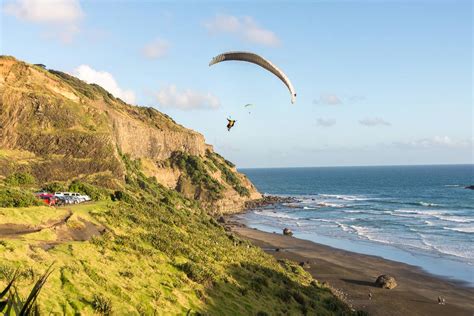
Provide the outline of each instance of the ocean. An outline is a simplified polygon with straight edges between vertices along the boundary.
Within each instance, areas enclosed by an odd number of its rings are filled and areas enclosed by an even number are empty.
[[[419,266],[428,272],[451,279],[463,281],[474,287],[474,191],[465,189],[465,186],[474,184],[474,165],[440,165],[438,166],[390,166],[356,167],[289,168],[261,169],[241,169],[262,193],[266,194],[296,197],[295,202],[253,210],[239,216],[248,226],[270,232],[281,232],[284,227],[292,229],[296,237],[355,252],[380,256],[384,258]]]

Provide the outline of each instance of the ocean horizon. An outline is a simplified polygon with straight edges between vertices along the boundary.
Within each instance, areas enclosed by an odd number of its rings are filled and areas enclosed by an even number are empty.
[[[292,229],[296,237],[309,240],[337,248],[365,254],[380,256],[384,258],[417,266],[430,273],[474,286],[474,192],[464,187],[474,184],[474,164],[460,164],[455,165],[353,166],[329,167],[253,168],[240,168],[263,194],[295,197],[295,202],[253,210],[239,216],[248,226],[270,232],[279,232],[285,227]]]

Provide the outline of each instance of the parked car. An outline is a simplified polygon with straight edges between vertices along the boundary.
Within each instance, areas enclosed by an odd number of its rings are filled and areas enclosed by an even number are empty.
[[[45,204],[51,206],[56,205],[57,199],[53,194],[45,193],[40,193],[42,194],[38,194],[37,197],[42,200]]]
[[[79,193],[75,192],[55,192],[54,195],[55,197],[59,198],[62,204],[76,204],[88,201],[92,200],[91,199],[88,195],[83,195]]]

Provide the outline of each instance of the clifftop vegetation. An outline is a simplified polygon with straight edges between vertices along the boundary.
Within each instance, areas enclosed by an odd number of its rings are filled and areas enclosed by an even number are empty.
[[[279,262],[259,249],[224,229],[210,214],[210,210],[235,204],[260,196],[248,180],[236,171],[233,164],[213,152],[198,133],[187,130],[156,110],[129,106],[96,85],[89,85],[69,75],[20,62],[10,57],[0,57],[0,123],[2,127],[0,134],[0,290],[19,271],[16,283],[20,295],[24,297],[38,278],[53,264],[53,270],[38,299],[38,310],[44,314],[102,314],[151,315],[155,314],[226,315],[311,315],[352,314],[348,307],[337,299],[298,265],[284,261]],[[41,189],[78,191],[90,195],[95,201],[78,205],[54,208],[38,205],[31,193]],[[140,131],[141,149],[126,137],[134,137],[134,131]]]

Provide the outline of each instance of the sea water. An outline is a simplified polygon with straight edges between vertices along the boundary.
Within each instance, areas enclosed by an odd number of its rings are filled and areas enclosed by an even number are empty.
[[[296,197],[294,202],[254,210],[239,216],[248,226],[271,232],[280,232],[285,227],[292,229],[297,237],[343,249],[377,256],[418,266],[433,274],[467,282],[469,286],[474,286],[474,191],[464,187],[474,184],[474,165],[443,165],[441,166],[400,166],[354,167],[253,169],[239,170],[248,176],[261,192],[266,194]]]

